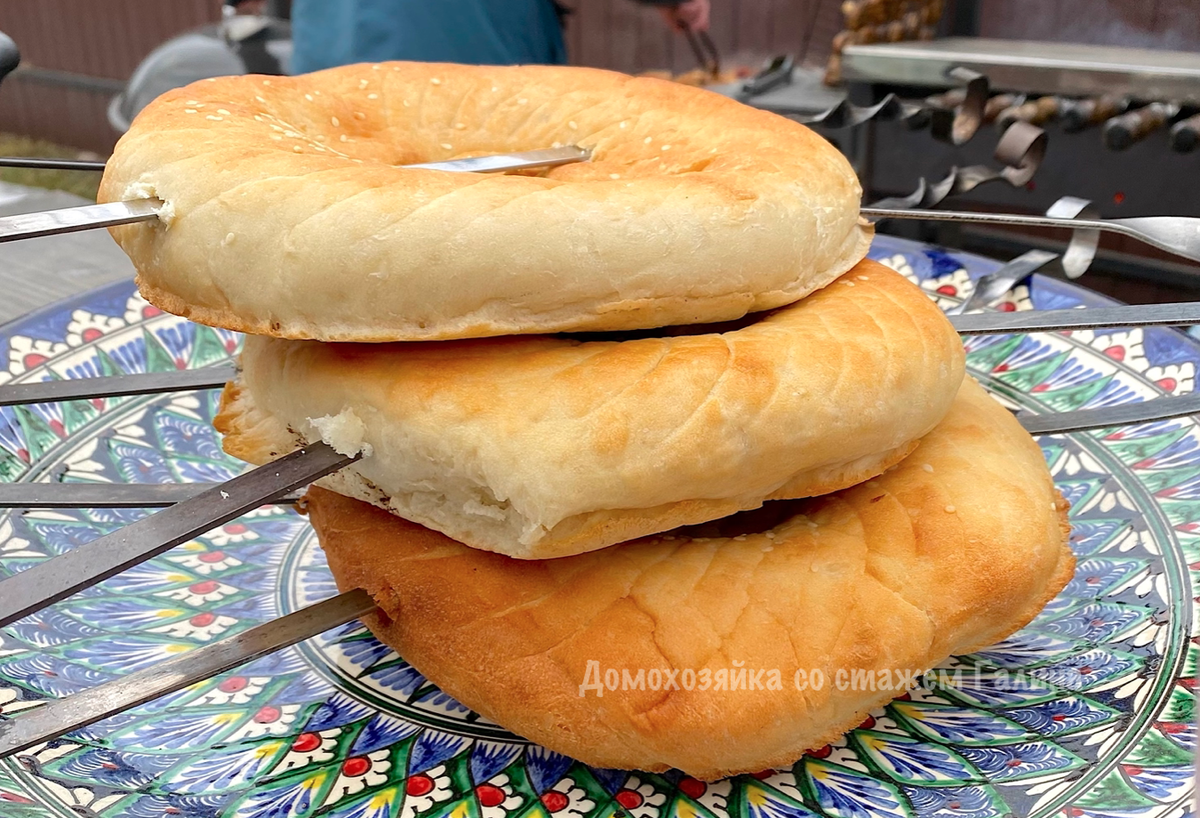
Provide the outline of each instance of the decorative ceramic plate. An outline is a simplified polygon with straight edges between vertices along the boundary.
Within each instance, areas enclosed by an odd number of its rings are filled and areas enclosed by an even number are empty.
[[[590,768],[513,736],[446,696],[355,623],[0,763],[0,818],[159,818],[271,818],[289,816],[356,818],[858,818],[868,816],[1170,816],[1188,813],[1195,745],[1193,609],[1200,558],[1200,426],[1186,419],[1040,440],[1059,486],[1071,502],[1078,570],[1070,585],[1030,626],[999,645],[946,663],[962,684],[918,689],[878,711],[840,743],[813,752],[792,767],[706,784],[678,774],[654,775]],[[8,715],[142,668],[330,595],[336,591],[310,527],[288,508],[269,506],[9,627],[0,643],[0,713]],[[224,455],[211,425],[217,391],[0,409],[0,480],[152,483],[225,480],[243,467]],[[1042,412],[1092,407],[1192,391],[1200,345],[1175,330],[1145,330],[970,338],[967,345],[970,370],[1012,404]],[[233,357],[239,337],[162,314],[121,283],[41,312],[0,331],[7,366],[0,380],[24,381],[199,367]],[[130,510],[30,510],[0,514],[0,575],[12,574],[145,515]],[[904,273],[948,306],[995,262],[878,236],[871,255]],[[1000,309],[1065,308],[1102,300],[1074,286],[1038,278],[1030,291],[1019,289]]]

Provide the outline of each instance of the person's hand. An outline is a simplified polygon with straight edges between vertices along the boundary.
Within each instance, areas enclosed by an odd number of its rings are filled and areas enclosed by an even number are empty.
[[[659,9],[668,26],[674,29],[688,29],[696,31],[705,31],[709,29],[710,7],[710,0],[685,0],[675,7],[663,7]]]

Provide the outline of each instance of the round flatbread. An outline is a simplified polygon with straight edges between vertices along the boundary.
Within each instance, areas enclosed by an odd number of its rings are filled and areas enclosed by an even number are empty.
[[[860,187],[852,168],[837,149],[802,125],[701,89],[592,69],[390,63],[342,67],[298,77],[237,76],[207,80],[164,94],[140,113],[109,159],[99,195],[100,202],[157,197],[165,202],[161,220],[111,229],[136,266],[141,293],[155,305],[205,324],[278,337],[332,341],[426,340],[579,330],[616,330],[728,320],[795,301],[839,276],[865,255],[872,231],[859,220]],[[592,160],[535,174],[492,175],[403,168],[409,164],[572,144],[592,150]]]
[[[1008,412],[968,379],[948,416],[903,463],[876,479],[827,497],[778,503],[719,522],[558,560],[522,561],[473,549],[363,503],[314,487],[307,508],[341,589],[366,588],[383,611],[364,620],[378,636],[447,693],[517,734],[594,766],[660,771],[674,767],[703,780],[783,766],[859,724],[868,712],[906,691],[898,681],[1003,638],[1030,621],[1072,576],[1074,560],[1068,544],[1067,504],[1054,488],[1038,447]],[[743,671],[760,686],[730,690]],[[857,673],[875,688],[843,683]],[[663,689],[666,678],[676,679],[681,689]],[[582,685],[617,681],[600,691]]]
[[[871,478],[909,453],[946,413],[963,377],[964,354],[955,329],[920,289],[879,263],[865,261],[837,282],[810,297],[734,328],[615,341],[557,337],[515,337],[421,344],[347,345],[248,337],[238,380],[227,389],[217,421],[227,452],[254,463],[267,462],[317,439],[346,452],[368,451],[360,461],[321,481],[322,486],[371,502],[472,546],[526,559],[566,556],[756,507],[766,500],[823,494]]]

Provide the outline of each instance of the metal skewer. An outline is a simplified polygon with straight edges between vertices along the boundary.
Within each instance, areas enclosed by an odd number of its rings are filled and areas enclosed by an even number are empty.
[[[164,392],[221,387],[235,376],[236,370],[233,365],[219,365],[197,369],[86,378],[65,379],[0,386],[0,406],[149,394]]]
[[[19,482],[0,484],[0,508],[158,508],[193,502],[202,494],[219,490],[228,484],[210,483],[160,484]],[[1022,413],[1017,415],[1018,422],[1033,436],[1048,435],[1117,427],[1200,414],[1200,393],[1088,410],[1045,414]],[[300,494],[288,491],[270,499],[271,503],[288,504],[298,502]],[[0,590],[4,589],[4,583],[23,576],[19,574],[0,583]]]
[[[144,483],[47,482],[0,483],[0,508],[165,508],[189,500],[207,491],[219,488],[224,484],[207,482],[150,484]],[[294,504],[300,499],[300,493],[290,492],[270,500],[274,504]]]
[[[1012,312],[989,312],[950,316],[951,323],[959,333],[965,335],[1046,332],[1093,329],[1156,326],[1180,326],[1200,324],[1200,302],[1180,302],[1146,305],[1121,305],[1062,310],[1036,310]]]
[[[232,636],[166,660],[154,666],[76,694],[49,702],[7,722],[0,722],[0,759],[25,749],[208,678],[219,673],[312,637],[353,620],[375,609],[374,600],[363,590],[354,590],[328,599]]]
[[[565,148],[555,148],[515,153],[492,155],[440,162],[424,163],[404,166],[411,168],[471,172],[499,172],[544,167],[551,167],[576,161],[582,161],[587,158],[585,150],[569,146]],[[0,156],[0,167],[94,171],[103,172],[107,162],[100,160],[74,160],[70,159],[15,156]],[[585,154],[580,158],[576,158],[580,154]]]
[[[0,628],[159,554],[181,543],[269,502],[275,498],[353,462],[356,458],[341,455],[323,443],[317,443],[209,489],[194,497],[11,576],[0,582]]]
[[[878,219],[890,218],[989,224],[1076,229],[1092,229],[1124,235],[1173,254],[1195,261],[1200,261],[1200,218],[1188,217],[1160,216],[1117,219],[1068,219],[1040,216],[961,211],[947,211],[865,207],[860,210],[863,216]]]
[[[114,202],[10,216],[0,218],[0,242],[39,237],[155,220],[164,204],[161,199],[147,198],[121,202]],[[404,168],[460,172],[493,173],[557,166],[588,160],[591,151],[575,146],[564,147],[408,165]]]
[[[0,157],[0,167],[39,169],[64,170],[97,171],[102,172],[106,166],[105,161],[91,160],[78,160],[51,158],[10,156]]]
[[[861,208],[862,215],[876,219],[893,218],[1041,227],[1084,228],[1119,233],[1191,260],[1200,261],[1200,219],[1184,217],[1146,217],[1119,219],[1064,219],[1041,216],[954,211],[877,208]],[[160,199],[149,198],[141,200],[108,203],[0,218],[0,242],[155,220],[163,203]],[[561,148],[406,166],[412,168],[466,172],[494,172],[553,166],[586,160],[591,153],[573,145]]]
[[[949,315],[951,322],[960,334],[1017,333],[1146,326],[1169,326],[1200,325],[1200,301],[1164,304],[1104,307],[1070,310],[979,313],[970,315]],[[0,386],[0,406],[147,394],[221,387],[235,376],[234,365],[224,364],[200,369],[101,377],[57,380]],[[1009,268],[1009,272],[1025,274],[1023,266]],[[1039,254],[1031,262],[1041,261]]]
[[[1009,261],[998,270],[978,279],[970,297],[946,311],[953,323],[960,314],[988,306],[1003,297],[1020,281],[1058,257],[1055,253],[1033,249]]]

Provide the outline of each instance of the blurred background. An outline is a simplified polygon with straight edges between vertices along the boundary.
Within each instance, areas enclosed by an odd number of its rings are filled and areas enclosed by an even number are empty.
[[[850,157],[863,182],[866,202],[908,197],[907,206],[938,206],[947,195],[937,184],[949,185],[947,207],[1041,213],[1063,196],[1081,197],[1104,217],[1162,214],[1200,216],[1195,184],[1200,175],[1200,10],[1198,0],[712,0],[707,32],[670,31],[656,8],[626,0],[564,0],[566,44],[570,63],[650,74],[702,85],[810,124]],[[211,73],[287,72],[288,27],[260,14],[287,19],[290,0],[249,0],[237,18],[225,16],[219,0],[2,0],[0,27],[21,49],[21,65],[0,85],[0,154],[105,158],[138,108],[194,68],[179,59],[180,37],[204,40],[235,67]],[[1106,236],[1089,271],[1087,285],[1128,301],[1200,299],[1198,268],[1119,237]],[[1032,246],[1062,253],[1070,236],[891,221],[880,229],[1007,259]],[[1045,149],[1030,177],[977,185],[963,184],[963,172],[991,175],[1019,161],[995,155],[1013,121],[1040,129]],[[94,198],[98,173],[0,169],[0,180]],[[966,134],[937,133],[940,112],[958,129],[970,115],[965,78],[948,76],[947,66],[964,65],[987,80],[988,114]],[[1033,49],[1015,74],[1004,61],[1028,46]],[[1070,65],[1056,66],[1055,44],[1069,44]],[[937,76],[920,73],[929,64],[939,65]],[[767,83],[750,92],[756,74]],[[1053,265],[1043,272],[1065,274]]]
[[[0,30],[12,37],[21,48],[22,66],[6,80],[0,98],[0,129],[105,155],[120,135],[107,123],[106,108],[140,63],[156,47],[178,34],[221,20],[221,6],[213,0],[6,0],[0,3]],[[948,3],[939,27],[941,32],[968,31],[983,37],[1120,45],[1192,51],[1200,50],[1200,11],[1195,0],[962,0]],[[775,54],[795,54],[804,65],[825,65],[834,39],[844,26],[840,0],[712,0],[710,35],[726,64],[754,67]],[[653,9],[623,0],[572,0],[565,29],[571,63],[635,73],[663,69],[681,73],[696,67],[696,59],[684,38],[666,31]]]

